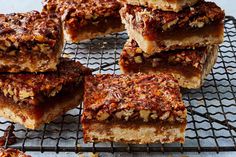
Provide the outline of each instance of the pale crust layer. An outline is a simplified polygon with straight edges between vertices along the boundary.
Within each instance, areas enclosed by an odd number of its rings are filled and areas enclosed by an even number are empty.
[[[43,111],[42,115],[38,116],[33,109],[30,113],[30,110],[25,110],[16,104],[8,101],[1,96],[0,99],[0,108],[1,108],[0,112],[0,116],[1,116],[12,121],[16,123],[19,123],[30,129],[36,129],[40,128],[43,124],[48,123],[49,123],[69,110],[74,108],[80,104],[82,100],[83,91],[79,90],[73,94],[67,96],[61,97],[53,101],[49,101],[47,102],[47,106]]]
[[[101,123],[91,122],[93,123],[89,123],[83,124],[84,136],[84,140],[86,143],[89,142],[112,142],[110,141],[132,144],[147,144],[160,142],[161,143],[170,143],[177,142],[184,143],[185,139],[185,133],[186,123],[178,124],[174,126],[175,125],[168,125],[152,124],[137,124],[115,123]]]
[[[171,11],[178,12],[184,8],[188,6],[191,6],[197,3],[200,0],[118,0],[121,2],[125,4],[138,5],[139,5],[155,9],[159,9],[165,11]]]

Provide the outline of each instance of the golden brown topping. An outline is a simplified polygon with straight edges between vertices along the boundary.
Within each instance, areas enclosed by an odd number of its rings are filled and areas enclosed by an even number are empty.
[[[49,15],[35,11],[31,11],[33,12],[24,13],[0,14],[0,72],[36,72],[55,71],[63,45],[63,40],[62,29],[60,19],[51,14]]]
[[[39,101],[43,101],[43,97],[52,97],[59,93],[60,91],[72,88],[79,85],[83,79],[84,75],[88,75],[92,73],[88,68],[84,67],[78,62],[67,59],[63,58],[65,59],[61,59],[57,72],[40,73],[8,74],[0,74],[0,90],[5,96],[13,99],[17,103],[25,103],[35,105],[37,105]]]
[[[138,73],[139,74],[127,75],[102,75],[90,76],[86,77],[85,82],[84,107],[84,116],[83,120],[90,120],[92,119],[100,121],[111,120],[120,120],[127,121],[140,120],[146,122],[156,120],[166,121],[171,114],[174,118],[173,122],[174,121],[184,121],[184,118],[176,114],[176,112],[184,114],[185,108],[177,81],[170,75],[161,74],[157,75],[149,75]]]
[[[114,17],[119,17],[119,10],[121,6],[116,0],[44,0],[45,4],[44,9],[45,11],[59,14],[64,19],[62,20],[66,22],[66,25],[74,24],[78,27],[82,27],[88,24],[89,23],[98,21],[109,16]]]
[[[27,155],[20,151],[15,149],[10,148],[6,149],[0,148],[0,156],[3,157],[32,157],[29,155]]]
[[[47,47],[54,48],[54,47],[60,38],[61,30],[60,20],[56,17],[53,15],[48,15],[44,13],[40,13],[36,11],[31,11],[33,12],[23,13],[14,13],[5,15],[1,14],[0,15],[0,51],[9,51],[13,49],[14,50],[20,48],[21,46],[27,49],[32,49],[35,45],[40,44],[41,48],[42,49],[46,51]]]

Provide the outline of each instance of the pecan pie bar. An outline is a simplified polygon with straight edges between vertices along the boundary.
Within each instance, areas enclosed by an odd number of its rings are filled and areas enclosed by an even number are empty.
[[[65,39],[72,42],[78,42],[82,40],[94,38],[98,36],[102,36],[111,33],[122,31],[124,30],[124,26],[122,25],[119,13],[121,6],[122,5],[115,0],[85,0],[87,1],[81,0],[44,0],[45,2],[44,11],[51,12],[55,13],[62,17]]]
[[[209,74],[215,63],[218,55],[218,46],[214,46],[202,47],[194,49],[176,50],[169,51],[167,52],[157,53],[151,56],[146,55],[138,46],[136,42],[133,40],[127,42],[124,47],[123,51],[120,57],[120,68],[123,73],[135,73],[139,72],[148,73],[159,73],[163,72],[172,74],[178,81],[180,86],[184,88],[194,89],[195,88],[200,88],[203,83],[205,78]]]
[[[133,5],[142,6],[148,7],[154,9],[159,9],[165,11],[171,11],[178,12],[184,8],[188,6],[191,6],[195,4],[201,0],[119,0],[121,3]]]
[[[118,142],[138,144],[154,143],[156,142],[167,143],[178,142],[183,143],[186,124],[186,111],[177,81],[170,75],[162,74],[152,74],[150,75],[138,73],[131,75],[101,75],[89,76],[85,78],[84,110],[81,121],[83,129],[84,137],[84,142]]]
[[[188,7],[178,13],[174,12],[169,12],[157,10],[153,10],[149,8],[138,6],[127,5],[121,9],[120,14],[121,12],[122,22],[124,23],[130,38],[135,40],[143,51],[151,55],[151,54],[170,50],[192,48],[210,45],[214,45],[222,43],[224,35],[224,28],[223,24],[224,16],[224,12],[216,4],[212,2],[207,2],[201,1],[192,7]]]
[[[6,149],[0,148],[0,156],[3,157],[32,157],[29,155],[27,155],[20,151],[15,149],[10,148]]]
[[[0,72],[23,72],[21,71],[30,72],[36,72],[55,71],[62,51],[63,45],[63,35],[60,20],[53,15],[48,15],[44,13],[40,13],[36,11],[26,13],[0,14]]]
[[[81,102],[83,93],[83,84],[84,76],[92,73],[88,68],[84,67],[78,62],[72,61],[68,59],[61,59],[60,63],[56,72],[41,73],[9,74],[0,74],[0,116],[4,117],[13,121],[17,123],[23,124],[26,128],[35,129],[39,128],[42,124],[50,122],[67,111],[71,109],[76,107]]]

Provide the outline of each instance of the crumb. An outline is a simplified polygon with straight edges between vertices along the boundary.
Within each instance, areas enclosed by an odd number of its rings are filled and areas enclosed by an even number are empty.
[[[90,153],[90,155],[88,156],[93,157],[99,157],[99,154],[97,153]]]
[[[232,72],[234,70],[231,68],[227,68],[227,71]]]
[[[85,155],[83,153],[79,152],[78,155],[78,157],[85,157]]]
[[[73,58],[74,54],[64,53],[63,56],[65,58]]]
[[[190,106],[190,103],[189,102],[185,102],[185,104],[186,108]]]
[[[199,103],[199,105],[203,106],[204,104],[204,100],[200,100]]]

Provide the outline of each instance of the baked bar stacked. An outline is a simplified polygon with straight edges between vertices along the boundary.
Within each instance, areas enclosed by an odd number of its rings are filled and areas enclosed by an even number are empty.
[[[0,76],[0,116],[4,117],[18,123],[23,124],[26,128],[35,129],[39,128],[42,124],[50,122],[67,111],[75,107],[82,101],[83,89],[83,80],[85,75],[92,74],[89,69],[84,67],[78,62],[63,58],[60,58],[63,45],[63,38],[60,20],[53,15],[32,11],[34,12],[12,14],[4,15],[0,15],[0,53],[1,57],[0,62],[0,67],[1,71]]]
[[[186,125],[186,119],[187,113],[183,102],[178,83],[171,75],[163,74],[146,74],[136,73],[138,74],[126,75],[101,75],[89,76],[85,78],[84,110],[81,122],[82,124],[85,142],[116,142],[140,144],[145,144],[158,142],[165,143],[179,142],[183,144]]]
[[[170,73],[178,80],[181,87],[188,88],[199,88],[203,83],[203,81],[212,68],[217,58],[218,46],[223,41],[224,33],[223,21],[224,19],[224,13],[214,2],[206,2],[202,0],[191,0],[187,1],[183,0],[178,0],[170,2],[166,0],[154,1],[141,0],[141,1],[130,0],[124,1],[125,5],[120,12],[123,24],[124,23],[130,38],[127,42],[121,55],[120,62],[121,69],[125,73],[131,73],[140,71],[147,73],[153,73],[166,72]]]
[[[65,39],[72,42],[78,42],[82,40],[94,38],[98,36],[102,36],[110,33],[119,32],[124,30],[124,26],[122,25],[119,13],[120,7],[121,9],[121,4],[116,1],[118,0],[95,0],[97,1],[91,0],[44,0],[45,4],[44,11],[52,13],[56,13],[58,15],[62,17]]]

